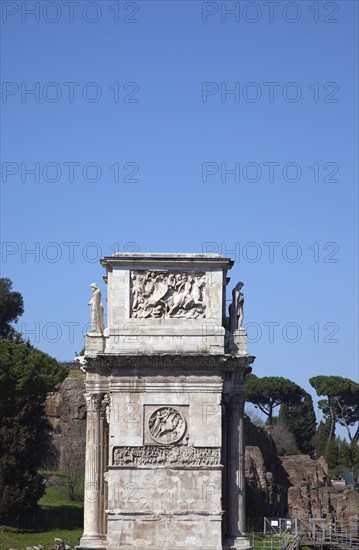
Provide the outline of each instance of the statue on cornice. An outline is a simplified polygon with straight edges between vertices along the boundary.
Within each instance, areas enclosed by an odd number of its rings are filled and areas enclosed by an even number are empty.
[[[103,306],[101,302],[101,290],[97,287],[96,283],[93,283],[89,286],[92,288],[93,294],[91,299],[88,305],[90,306],[91,310],[91,332],[94,332],[102,334],[104,333],[104,311]]]
[[[230,327],[230,332],[233,332],[238,329],[242,328],[243,322],[243,316],[244,318],[243,312],[244,296],[241,291],[243,284],[242,282],[238,282],[232,292],[232,302],[229,307]]]

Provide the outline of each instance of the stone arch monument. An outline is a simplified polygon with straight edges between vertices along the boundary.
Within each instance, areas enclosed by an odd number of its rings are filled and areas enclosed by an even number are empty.
[[[106,257],[100,261],[107,272],[104,278],[107,285],[107,326],[98,321],[101,310],[101,293],[96,284],[91,285],[97,297],[90,304],[95,326],[86,334],[85,353],[80,360],[82,369],[86,371],[85,393],[87,408],[84,532],[80,542],[80,548],[115,550],[147,549],[152,550],[209,550],[250,549],[245,532],[244,436],[243,431],[244,383],[255,357],[247,355],[245,331],[242,326],[243,306],[242,284],[236,286],[230,310],[230,320],[226,315],[226,298],[227,272],[234,263],[228,258],[212,254],[151,254],[133,253]]]

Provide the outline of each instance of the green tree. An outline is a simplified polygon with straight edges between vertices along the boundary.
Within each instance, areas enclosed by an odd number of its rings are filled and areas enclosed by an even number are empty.
[[[337,440],[338,448],[338,465],[344,467],[342,468],[347,468],[351,467],[351,459],[350,446],[348,442],[344,439],[341,439],[339,436],[335,439]]]
[[[334,438],[327,444],[325,452],[325,456],[328,466],[329,470],[331,470],[336,469],[339,464],[339,444],[337,438]]]
[[[21,294],[11,291],[12,285],[10,279],[1,279],[0,290],[1,311],[0,326],[1,335],[0,340],[0,520],[6,520],[16,513],[34,508],[44,491],[43,477],[37,471],[46,458],[50,445],[50,428],[44,413],[44,403],[47,393],[52,392],[67,374],[67,369],[59,365],[55,359],[35,348],[29,343],[19,342],[18,338],[12,339],[15,333],[10,325],[23,311],[23,300]]]
[[[313,439],[316,433],[316,420],[312,397],[306,392],[303,399],[298,403],[292,405],[285,402],[281,403],[278,420],[287,426],[289,430],[294,436],[296,444],[301,452],[307,454],[313,454],[314,449],[313,444]]]
[[[346,469],[356,468],[355,463],[355,449],[354,444],[357,448],[356,442],[347,443],[349,442],[337,436],[337,437],[331,440],[327,445],[325,453],[325,457],[327,461],[329,469],[331,470],[331,475],[342,475]]]
[[[349,448],[350,458],[350,465],[351,467],[359,470],[359,444],[351,440]]]
[[[49,450],[50,442],[50,428],[44,413],[44,403],[47,393],[54,390],[57,385],[66,375],[67,369],[58,365],[56,360],[27,344],[0,339],[0,518],[4,519],[11,517],[14,513],[33,508],[44,491],[43,480],[38,471]]]
[[[12,322],[17,322],[18,318],[24,313],[23,299],[20,293],[12,291],[12,281],[7,278],[0,278],[0,337],[5,338],[10,338],[17,334],[14,330],[11,325]]]
[[[335,424],[338,423],[344,427],[347,431],[350,441],[358,442],[359,438],[359,384],[347,378],[336,376],[318,376],[310,379],[309,382],[316,391],[318,396],[326,396],[326,399],[320,400],[318,404],[326,418],[330,419],[331,425],[328,442],[334,437],[335,429]],[[350,427],[357,425],[354,434],[351,433]]]
[[[267,422],[269,425],[273,425],[273,412],[275,408],[283,403],[292,404],[299,403],[305,394],[304,390],[299,386],[290,380],[282,377],[264,377],[260,378],[250,373],[246,379],[246,384],[245,388],[246,396],[246,400],[257,406],[268,417]]]
[[[313,440],[315,455],[317,459],[321,456],[325,456],[326,448],[328,444],[328,440],[331,428],[331,423],[329,419],[324,421],[320,421],[315,435]]]

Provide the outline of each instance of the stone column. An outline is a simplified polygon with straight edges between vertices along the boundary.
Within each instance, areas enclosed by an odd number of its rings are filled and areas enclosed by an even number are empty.
[[[229,508],[228,497],[228,466],[227,468],[228,460],[228,427],[229,423],[228,422],[229,410],[228,403],[225,396],[222,396],[222,457],[221,457],[223,466],[222,477],[222,509],[223,507],[222,526],[223,540],[225,541],[227,537],[228,527],[228,512]]]
[[[238,517],[238,526],[240,531],[243,536],[246,531],[246,509],[245,486],[245,437],[244,429],[245,431],[244,418],[244,400],[245,399],[241,398],[239,416],[239,425],[238,429],[239,433],[239,442],[238,449],[239,447],[238,466],[238,480],[239,484],[238,505],[239,512]]]
[[[228,431],[227,474],[226,478],[227,484],[227,545],[236,548],[248,548],[248,541],[244,538],[245,530],[245,488],[244,465],[244,400],[243,395],[233,394],[228,399],[228,422],[227,427]]]
[[[100,492],[100,480],[102,475],[101,468],[101,417],[101,412],[102,394],[92,393],[87,393],[85,396],[87,408],[86,458],[85,467],[85,485],[84,508],[84,532],[80,542],[80,546],[85,547],[98,547],[102,545],[102,540],[103,536],[100,531],[101,520],[100,515],[100,501],[101,497]]]
[[[100,518],[100,522],[99,527],[101,534],[105,535],[107,531],[107,524],[105,511],[107,506],[107,484],[105,481],[105,474],[108,464],[108,434],[110,403],[109,395],[107,393],[103,398],[100,410],[100,450],[101,448],[100,457],[101,462],[100,465],[99,494],[100,510],[99,508]]]

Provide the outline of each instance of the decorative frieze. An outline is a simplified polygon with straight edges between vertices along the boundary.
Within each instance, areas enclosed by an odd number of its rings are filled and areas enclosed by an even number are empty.
[[[136,318],[203,318],[205,314],[206,305],[204,300],[203,291],[205,284],[205,273],[201,272],[165,271],[131,271],[131,317]]]
[[[145,446],[141,447],[126,446],[122,447],[115,447],[113,453],[113,466],[126,466],[130,467],[137,466],[189,466],[193,467],[210,466],[221,466],[221,457],[220,448],[205,447],[201,448],[182,446],[161,447],[157,446]]]

